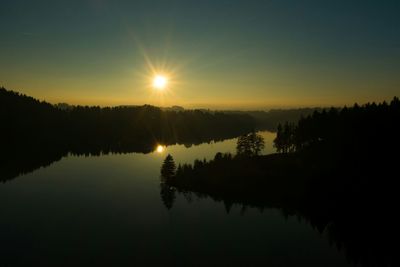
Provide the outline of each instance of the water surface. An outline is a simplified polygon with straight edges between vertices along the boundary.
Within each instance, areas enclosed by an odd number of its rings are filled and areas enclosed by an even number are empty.
[[[193,199],[190,203],[179,194],[171,211],[165,208],[160,198],[160,184],[159,173],[161,164],[167,153],[171,153],[177,163],[191,163],[195,159],[212,159],[216,152],[235,152],[236,138],[220,142],[188,147],[177,145],[167,147],[161,152],[147,154],[135,153],[94,156],[69,156],[46,167],[16,178],[0,185],[0,256],[0,266],[87,266],[94,265],[114,266],[157,265],[186,266],[190,265],[217,266],[249,265],[284,266],[347,266],[344,254],[329,244],[328,239],[306,223],[295,217],[284,218],[279,210],[271,209],[261,212],[255,209],[248,209],[243,215],[240,207],[235,207],[227,214],[224,205],[208,199]],[[267,144],[264,153],[273,153],[272,141],[274,133],[262,132]]]

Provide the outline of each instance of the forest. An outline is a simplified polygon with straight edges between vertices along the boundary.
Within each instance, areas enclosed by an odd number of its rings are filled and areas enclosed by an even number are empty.
[[[313,108],[299,108],[277,109],[271,109],[267,111],[263,110],[237,111],[226,111],[226,113],[235,114],[245,114],[250,115],[253,119],[258,130],[266,130],[274,132],[278,131],[277,130],[277,126],[281,123],[285,122],[292,123],[297,123],[300,118],[308,116],[312,114],[316,111],[321,111],[325,108],[319,107]]]
[[[5,181],[24,173],[30,172],[40,167],[47,166],[70,153],[74,155],[96,155],[112,153],[121,153],[136,152],[147,153],[152,152],[157,144],[169,145],[176,144],[184,144],[188,146],[205,142],[218,141],[244,134],[256,129],[275,129],[279,122],[287,120],[294,122],[304,114],[309,114],[313,109],[304,109],[283,111],[257,112],[219,112],[207,110],[186,110],[180,107],[166,108],[161,108],[148,105],[136,106],[101,107],[97,106],[74,106],[63,103],[55,105],[0,87],[0,142],[3,152],[0,156],[0,181]]]
[[[34,140],[38,143],[49,143],[60,142],[67,145],[72,149],[77,148],[82,144],[103,150],[118,150],[124,147],[139,149],[138,151],[148,152],[156,143],[169,144],[178,143],[194,143],[233,136],[249,131],[255,127],[254,122],[250,116],[243,114],[227,114],[220,112],[206,112],[198,110],[173,111],[147,105],[130,107],[124,106],[117,107],[77,106],[70,109],[61,109],[51,104],[1,88],[0,93],[0,118],[2,126],[7,128],[1,131],[1,140],[17,145]]]
[[[266,208],[278,208],[287,216],[292,215],[306,220],[319,231],[327,233],[333,243],[340,249],[345,249],[349,261],[364,266],[399,266],[398,258],[393,248],[399,237],[395,212],[399,199],[397,190],[398,170],[398,153],[400,146],[400,100],[396,97],[389,103],[371,103],[361,106],[356,104],[352,107],[317,111],[295,123],[286,122],[278,126],[277,136],[274,143],[278,153],[269,155],[258,155],[263,143],[256,133],[244,134],[238,141],[236,155],[217,153],[211,161],[197,160],[192,164],[175,165],[172,154],[168,156],[161,167],[161,198],[168,209],[172,208],[177,193],[182,194],[188,201],[192,201],[193,197],[203,198],[207,197],[223,202],[228,213],[233,206],[241,206],[244,213],[249,206],[262,210]]]
[[[232,138],[250,131],[255,128],[254,120],[247,114],[226,114],[222,112],[208,112],[200,110],[184,110],[164,109],[148,105],[140,106],[101,107],[95,106],[74,106],[54,105],[0,87],[0,120],[1,124],[0,139],[2,150],[0,157],[0,181],[11,179],[21,174],[46,166],[68,154],[81,155],[98,155],[102,154],[135,152],[146,153],[152,152],[158,144],[169,145],[179,143],[188,146],[195,144]]]

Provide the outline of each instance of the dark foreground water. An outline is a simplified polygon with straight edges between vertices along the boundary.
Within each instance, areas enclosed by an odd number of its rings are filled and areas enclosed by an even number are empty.
[[[255,209],[248,209],[245,214],[241,214],[241,207],[235,207],[227,214],[223,204],[207,199],[195,199],[190,204],[179,194],[172,208],[168,211],[161,200],[159,172],[162,161],[168,152],[173,155],[177,163],[191,162],[197,158],[213,158],[216,152],[235,152],[236,139],[221,142],[189,147],[178,145],[161,148],[150,154],[130,153],[88,157],[69,156],[47,167],[19,177],[0,185],[0,266],[177,266],[252,266],[256,265],[271,266],[347,266],[345,255],[329,244],[328,239],[299,218],[294,217],[284,218],[279,210],[272,209],[261,212]],[[265,153],[273,153],[272,142],[275,134],[263,132],[266,142]]]

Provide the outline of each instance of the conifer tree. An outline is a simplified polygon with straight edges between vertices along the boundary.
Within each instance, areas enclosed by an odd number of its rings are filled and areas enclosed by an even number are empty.
[[[176,172],[176,166],[173,157],[169,154],[168,154],[163,163],[161,169],[161,177],[165,179],[169,179],[175,176]]]

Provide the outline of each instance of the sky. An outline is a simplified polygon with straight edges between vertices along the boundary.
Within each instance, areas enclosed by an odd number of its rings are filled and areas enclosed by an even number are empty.
[[[217,0],[133,0],[129,1],[93,0],[48,1],[0,0],[0,86],[53,103],[66,102],[72,104],[109,106],[150,104],[160,106],[178,105],[189,108],[234,109],[260,109],[317,106],[337,106],[387,100],[400,95],[400,1],[396,0]],[[169,78],[168,88],[160,92],[151,87],[151,82],[155,74],[162,74]]]

